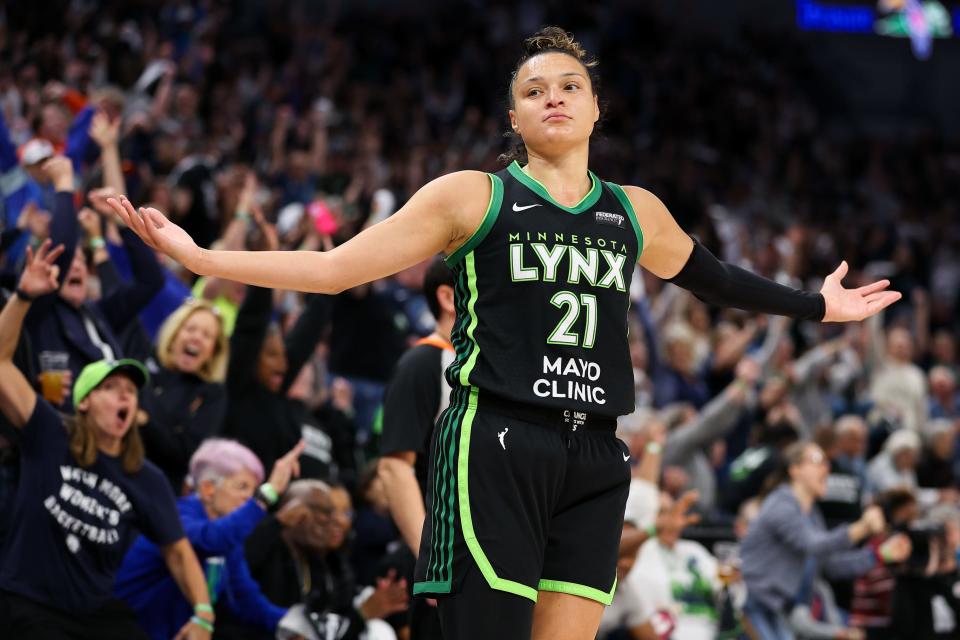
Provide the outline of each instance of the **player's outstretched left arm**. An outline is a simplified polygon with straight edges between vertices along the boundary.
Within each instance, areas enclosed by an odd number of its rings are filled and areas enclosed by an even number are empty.
[[[827,322],[860,321],[875,314],[900,299],[901,293],[887,290],[890,281],[882,280],[854,289],[845,288],[841,283],[849,268],[844,260],[832,274],[827,276],[819,293],[795,290],[743,269],[720,261],[704,247],[690,238],[678,225],[662,202],[650,192],[637,187],[624,187],[636,212],[643,232],[644,246],[639,264],[658,276],[691,291],[700,299],[715,306],[732,307],[754,312],[769,313],[803,319]]]

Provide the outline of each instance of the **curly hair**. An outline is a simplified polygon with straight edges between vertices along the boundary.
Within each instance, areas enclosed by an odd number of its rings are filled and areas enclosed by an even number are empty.
[[[510,109],[514,108],[513,90],[520,68],[531,58],[544,53],[561,53],[573,57],[584,67],[590,80],[593,95],[598,95],[600,80],[597,72],[598,60],[586,51],[582,45],[574,39],[573,34],[555,26],[547,26],[523,41],[523,53],[517,62],[511,75],[507,96],[507,103]],[[511,141],[510,149],[497,158],[507,165],[514,160],[525,161],[527,156],[525,145],[521,137],[511,129],[503,135]]]

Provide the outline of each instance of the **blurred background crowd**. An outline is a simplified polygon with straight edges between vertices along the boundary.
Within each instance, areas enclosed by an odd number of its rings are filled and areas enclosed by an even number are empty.
[[[569,28],[600,61],[602,121],[592,149],[591,169],[607,180],[646,187],[663,200],[682,226],[724,259],[794,286],[815,290],[842,259],[850,264],[849,284],[887,277],[904,298],[882,316],[850,327],[803,323],[714,309],[647,274],[635,279],[630,335],[637,407],[618,427],[637,464],[626,520],[620,588],[601,629],[604,638],[734,638],[746,632],[740,618],[745,588],[774,589],[749,575],[751,544],[738,545],[775,491],[775,470],[800,464],[795,443],[804,443],[823,475],[809,480],[827,527],[860,522],[869,504],[883,508],[885,528],[872,521],[858,543],[877,550],[894,530],[911,540],[906,562],[850,565],[831,576],[828,562],[805,562],[796,592],[776,596],[798,638],[955,638],[960,632],[960,443],[960,315],[960,157],[956,146],[930,127],[891,137],[865,131],[824,96],[802,48],[789,34],[743,33],[735,42],[684,38],[633,3],[613,2],[600,7],[481,2],[418,8],[359,3],[75,0],[36,10],[16,1],[0,12],[0,176],[3,289],[14,290],[29,247],[49,238],[78,245],[54,301],[28,316],[17,362],[39,393],[62,412],[72,413],[71,386],[86,363],[128,356],[146,362],[152,374],[136,420],[148,459],[162,469],[177,496],[199,494],[203,483],[190,459],[210,437],[240,442],[256,457],[230,469],[262,478],[302,439],[301,476],[275,511],[246,533],[246,563],[264,595],[280,610],[251,621],[218,605],[216,638],[274,637],[280,615],[291,606],[386,622],[402,638],[408,633],[409,556],[379,470],[383,397],[402,353],[435,329],[435,291],[422,288],[428,264],[332,297],[266,290],[192,276],[158,256],[110,217],[105,198],[119,193],[165,212],[205,247],[325,251],[390,215],[422,184],[453,169],[500,170],[496,157],[507,149],[506,88],[521,39],[546,22]],[[16,430],[0,430],[0,535],[11,536],[21,461]],[[672,518],[679,501],[700,518],[681,532]],[[204,564],[209,581],[223,568],[215,555]],[[224,457],[245,455],[215,440]]]

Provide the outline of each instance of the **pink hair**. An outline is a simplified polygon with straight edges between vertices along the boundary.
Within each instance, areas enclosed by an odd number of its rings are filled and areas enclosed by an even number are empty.
[[[252,451],[240,443],[233,440],[218,438],[212,438],[204,441],[192,456],[189,465],[189,476],[194,490],[198,487],[201,482],[209,480],[216,482],[245,470],[253,474],[258,484],[264,480],[264,471],[262,463]]]

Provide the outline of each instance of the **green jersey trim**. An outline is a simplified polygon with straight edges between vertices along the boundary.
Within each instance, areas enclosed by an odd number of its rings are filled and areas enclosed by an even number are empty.
[[[417,582],[414,584],[413,591],[414,595],[440,593],[450,593],[452,582],[450,581],[426,581],[424,582]]]
[[[554,206],[568,213],[579,214],[594,205],[599,199],[602,193],[600,182],[596,176],[588,170],[592,184],[591,188],[581,201],[572,207],[563,206],[554,200],[544,185],[523,171],[519,164],[515,161],[506,168],[512,176],[539,196]]]
[[[499,176],[492,174],[487,174],[491,184],[491,194],[485,214],[479,226],[463,245],[445,259],[447,265],[452,266],[460,261],[464,255],[473,250],[487,235],[498,217],[502,202],[503,194],[503,184]]]
[[[638,261],[644,246],[643,239],[643,233],[641,228],[635,211],[631,201],[621,186],[611,182],[606,183],[627,213],[637,238],[638,244],[637,257]]]
[[[617,579],[615,577],[610,591],[606,593],[598,589],[576,583],[562,581],[541,579],[538,584],[538,590],[564,593],[578,596],[597,601],[608,607],[612,602],[617,585]]]
[[[475,306],[478,298],[475,254],[471,251],[465,256],[465,263],[467,279],[467,285],[469,292],[469,300],[467,306],[469,321],[466,331],[467,336],[472,346],[471,350],[466,362],[459,372],[460,384],[465,387],[470,386],[469,376],[475,366],[480,350],[480,346],[474,335],[478,322],[478,317],[475,311]]]
[[[431,586],[431,591],[436,592],[448,593],[452,574],[452,553],[447,553],[453,541],[453,528],[454,463],[456,435],[465,408],[457,404],[451,406],[450,410],[444,413],[440,430],[436,443],[436,453],[434,457],[435,473],[433,492],[434,498],[432,508],[432,530],[430,556],[426,577]],[[447,585],[445,591],[442,587],[443,583]]]
[[[471,387],[468,408],[463,420],[460,438],[457,477],[459,508],[463,536],[472,557],[491,588],[527,598],[537,603],[537,590],[521,583],[498,577],[476,537],[472,519],[469,491],[469,456],[472,425],[478,406],[479,388]]]

